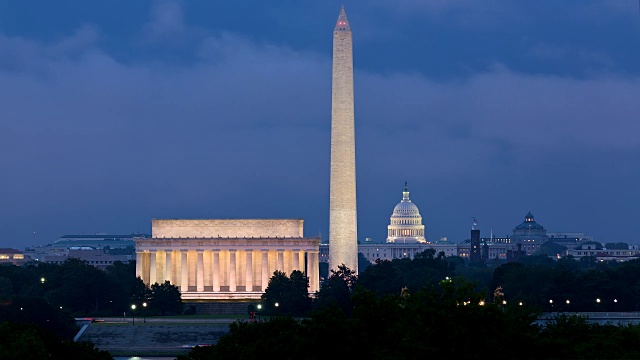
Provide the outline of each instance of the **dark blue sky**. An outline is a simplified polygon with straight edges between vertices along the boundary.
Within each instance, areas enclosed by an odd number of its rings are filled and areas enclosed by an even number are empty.
[[[0,248],[50,243],[63,234],[104,232],[115,233],[150,232],[151,218],[303,217],[306,235],[328,235],[328,212],[332,30],[342,2],[256,1],[166,1],[85,0],[23,2],[0,0]],[[586,232],[602,242],[621,241],[637,243],[636,221],[640,215],[640,100],[640,14],[637,0],[582,0],[518,2],[504,0],[344,1],[354,35],[357,176],[359,237],[383,241],[391,212],[401,198],[404,181],[408,181],[413,201],[420,207],[430,240],[445,236],[456,243],[467,238],[472,217],[477,217],[483,235],[508,235],[529,210],[548,231]]]

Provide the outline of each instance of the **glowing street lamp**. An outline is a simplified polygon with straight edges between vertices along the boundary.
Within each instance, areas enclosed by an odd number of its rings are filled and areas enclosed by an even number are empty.
[[[132,315],[132,325],[135,326],[135,312],[134,312],[136,308],[136,305],[134,304],[131,305]]]
[[[42,284],[44,284],[46,280],[44,277],[40,277],[42,278],[40,280]]]
[[[597,303],[600,303],[601,301],[600,297],[599,299],[598,297],[596,300]]]
[[[143,309],[143,322],[146,323],[146,311],[147,303],[145,302],[142,303]]]

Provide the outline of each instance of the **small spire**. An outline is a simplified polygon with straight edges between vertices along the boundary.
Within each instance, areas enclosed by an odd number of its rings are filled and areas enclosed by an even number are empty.
[[[344,7],[344,5],[342,5],[340,13],[335,26],[334,31],[351,31],[350,27]]]
[[[408,188],[407,181],[405,181],[405,185],[404,190],[406,192],[408,192]]]

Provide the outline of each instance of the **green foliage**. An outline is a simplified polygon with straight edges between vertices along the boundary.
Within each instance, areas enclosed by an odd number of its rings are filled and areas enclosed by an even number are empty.
[[[584,257],[579,260],[566,256],[555,262],[539,261],[533,261],[513,262],[501,265],[495,269],[489,288],[494,290],[498,285],[503,287],[506,299],[513,301],[522,301],[528,305],[548,311],[638,311],[640,304],[640,259],[621,263],[614,262],[608,263],[600,263],[589,257]]]
[[[400,291],[404,282],[401,276],[398,274],[390,260],[384,260],[376,259],[375,264],[369,267],[359,275],[358,280],[359,285],[374,292],[380,296],[388,294],[398,294]]]
[[[62,339],[52,332],[36,325],[4,322],[0,324],[0,359],[7,360],[26,360],[57,359],[80,360],[113,360],[112,356],[106,351],[102,351],[95,348],[93,344],[86,342],[74,342],[69,339]]]
[[[351,293],[355,286],[357,279],[355,272],[343,264],[339,265],[337,270],[331,269],[331,276],[322,283],[319,291],[315,295],[314,308],[335,307],[345,314],[350,315],[352,310]]]
[[[148,310],[150,314],[157,314],[161,315],[174,314],[182,314],[184,306],[182,302],[181,295],[179,288],[168,281],[166,281],[160,284],[156,283],[151,285],[150,290],[150,294],[148,304]]]
[[[16,296],[10,302],[0,305],[0,321],[7,321],[16,323],[33,324],[52,331],[65,338],[72,338],[77,332],[79,328],[75,325],[74,318],[66,310],[54,307],[42,298],[30,296]]]
[[[282,359],[323,359],[337,357],[346,358],[395,359],[438,358],[485,358],[497,345],[504,349],[504,344],[525,345],[537,328],[531,323],[535,317],[531,313],[519,312],[488,304],[481,307],[479,302],[484,296],[473,291],[474,285],[462,279],[453,279],[430,289],[423,289],[414,294],[406,293],[380,296],[359,286],[355,286],[349,302],[354,306],[350,315],[334,306],[319,308],[310,319],[296,321],[291,318],[280,317],[256,323],[240,322],[233,324],[229,333],[220,338],[217,344],[210,347],[196,349],[180,360],[277,358]],[[514,358],[505,354],[497,358]],[[504,331],[512,328],[518,332]],[[464,347],[459,343],[464,338]],[[468,302],[465,306],[461,301]]]
[[[11,279],[4,277],[0,277],[0,303],[8,301],[12,298],[15,294],[13,287],[13,283],[12,283]]]
[[[558,255],[563,256],[565,255],[567,248],[567,247],[560,244],[558,244],[552,241],[547,241],[541,245],[539,250],[538,253],[544,255],[550,256],[554,256],[554,257]]]
[[[563,314],[558,316],[541,329],[539,339],[539,352],[553,354],[551,358],[556,359],[636,359],[640,358],[640,345],[637,340],[640,336],[640,325],[626,326],[602,325],[587,322],[585,318],[578,316],[568,316]]]
[[[289,277],[283,272],[279,271],[275,271],[269,282],[264,294],[262,296],[262,305],[265,307],[260,311],[265,314],[300,316],[304,316],[311,308],[311,299],[309,295],[309,279],[300,270],[294,270]]]

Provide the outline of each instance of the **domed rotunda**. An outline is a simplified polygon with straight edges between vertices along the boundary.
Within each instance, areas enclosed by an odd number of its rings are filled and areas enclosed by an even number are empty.
[[[409,193],[406,181],[402,201],[395,206],[388,229],[388,236],[386,240],[387,243],[426,243],[424,232],[424,226],[422,223],[422,218],[416,205],[412,203],[409,197]]]

